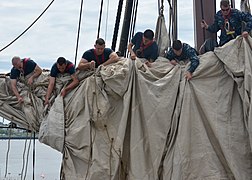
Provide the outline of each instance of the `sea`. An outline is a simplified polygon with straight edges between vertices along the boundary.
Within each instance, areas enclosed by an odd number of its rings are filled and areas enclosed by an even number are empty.
[[[35,147],[34,144],[34,140],[26,140],[0,140],[0,180],[24,180],[22,179],[31,180],[60,180],[60,172],[62,157],[61,153],[46,145],[41,143],[37,140],[35,140]]]

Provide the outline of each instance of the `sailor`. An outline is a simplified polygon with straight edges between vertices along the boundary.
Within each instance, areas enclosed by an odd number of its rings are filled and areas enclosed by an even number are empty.
[[[85,51],[78,65],[77,69],[80,70],[87,70],[96,68],[100,65],[106,66],[106,65],[117,62],[119,58],[117,54],[111,49],[109,48],[105,48],[105,42],[102,38],[98,38],[96,41],[94,46],[95,48]]]
[[[22,59],[20,57],[16,56],[15,55],[12,59],[12,63],[13,67],[12,67],[10,75],[11,83],[11,87],[13,92],[17,98],[18,100],[18,102],[23,102],[23,98],[19,93],[17,89],[17,80],[18,80],[20,76],[27,77],[25,76],[29,77],[27,83],[28,85],[32,85],[33,82],[35,78],[36,78],[42,73],[42,69],[32,60],[30,58],[26,58]]]
[[[185,74],[185,78],[188,80],[192,79],[192,75],[196,68],[198,67],[199,63],[199,57],[198,59],[196,50],[189,45],[185,43],[182,44],[180,40],[175,40],[174,42],[173,40],[172,49],[171,47],[167,53],[166,58],[170,60],[170,63],[175,66],[175,65],[180,64],[185,64],[189,62],[189,61],[191,62],[190,66],[186,72]]]
[[[46,94],[45,101],[45,105],[49,103],[49,99],[53,90],[55,83],[56,78],[60,72],[62,74],[66,73],[69,73],[72,79],[72,82],[61,90],[61,96],[64,97],[68,92],[76,87],[79,83],[79,81],[77,77],[75,67],[73,63],[63,57],[60,57],[56,60],[58,61],[54,63],[50,71],[49,85]]]
[[[139,32],[137,32],[134,36],[131,41],[128,45],[128,51],[130,52],[130,56],[132,60],[135,60],[137,56],[139,58],[144,58],[148,60],[147,63],[147,65],[152,62],[153,62],[157,59],[158,55],[158,48],[157,44],[154,40],[154,33],[152,30],[148,29],[143,32],[145,33]]]
[[[216,13],[214,22],[212,25],[208,25],[204,20],[202,20],[201,25],[202,28],[204,28],[210,32],[215,33],[221,30],[220,39],[219,45],[222,46],[223,45],[232,39],[233,39],[242,34],[243,37],[248,37],[248,33],[251,31],[252,27],[252,18],[251,14],[239,11],[239,10],[231,8],[230,5],[229,0],[221,0],[220,5],[221,10]],[[242,23],[243,21],[247,23],[244,29],[242,29]]]

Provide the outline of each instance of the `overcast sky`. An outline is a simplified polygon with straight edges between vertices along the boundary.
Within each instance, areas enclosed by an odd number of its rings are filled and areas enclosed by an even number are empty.
[[[80,0],[56,0],[48,10],[35,24],[32,28],[12,45],[0,53],[0,73],[7,72],[11,69],[11,58],[16,55],[23,57],[29,57],[33,59],[43,68],[49,69],[59,56],[63,56],[74,62],[76,43],[80,4]],[[26,28],[30,25],[47,6],[52,0],[0,0],[0,49],[1,49],[19,35]],[[78,54],[77,59],[78,64],[84,51],[92,48],[96,39],[100,7],[100,0],[84,0],[84,5]],[[194,39],[193,26],[193,10],[192,8],[193,0],[178,0],[178,38],[187,43],[193,46]],[[135,32],[144,30],[151,27],[155,32],[155,27],[158,15],[158,0],[139,0],[139,5]],[[106,40],[106,46],[111,48],[111,44],[118,4],[118,0],[104,0],[102,24],[100,36]],[[168,22],[168,2],[164,0],[166,22]],[[121,39],[118,36],[118,41]]]

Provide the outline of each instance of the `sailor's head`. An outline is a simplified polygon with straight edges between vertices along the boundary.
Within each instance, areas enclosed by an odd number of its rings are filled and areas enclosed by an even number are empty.
[[[148,29],[144,31],[143,38],[143,44],[145,45],[151,42],[152,41],[153,41],[154,36],[154,32],[152,30]]]
[[[23,62],[22,64],[21,60],[19,56],[14,56],[12,59],[12,64],[14,68],[21,70],[23,67]]]
[[[64,73],[65,70],[67,66],[67,62],[65,58],[63,57],[59,57],[57,60],[57,67],[60,72],[60,73]]]
[[[102,38],[98,38],[95,43],[94,47],[95,47],[96,54],[99,55],[103,54],[105,47],[105,42]]]
[[[180,56],[182,53],[182,46],[183,48],[181,41],[179,40],[174,40],[172,46],[173,52],[178,56]]]
[[[230,4],[229,0],[221,0],[220,5],[221,11],[224,16],[228,15],[230,13],[231,7],[230,9]]]

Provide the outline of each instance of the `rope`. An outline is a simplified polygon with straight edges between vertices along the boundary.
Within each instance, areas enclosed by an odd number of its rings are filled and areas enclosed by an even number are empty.
[[[97,40],[100,36],[98,35],[100,34],[101,20],[102,16],[103,4],[103,0],[101,0],[100,10],[99,17],[98,29],[97,34]]]
[[[131,24],[129,32],[128,41],[129,43],[132,38],[134,34],[135,27],[137,14],[138,0],[134,0],[132,9],[133,9],[131,16],[130,24]],[[128,58],[129,53],[128,51],[127,56]]]
[[[30,25],[18,36],[12,41],[4,47],[1,49],[0,48],[0,52],[7,48],[8,47],[12,44],[17,40],[31,28],[40,18],[48,9],[52,4],[54,1],[55,0],[52,0],[42,13],[36,18],[34,22]]]
[[[23,179],[23,174],[25,163],[25,155],[27,142],[27,138],[26,137],[25,142],[23,153],[22,164],[21,174],[20,172],[21,176],[21,180]],[[28,136],[28,132],[27,130],[27,135],[25,136]]]
[[[76,64],[78,51],[79,41],[80,32],[81,20],[82,14],[83,4],[83,0],[81,0],[81,4],[79,18],[78,28],[77,37],[76,44],[75,59],[75,66]]]
[[[33,180],[35,180],[35,135],[36,135],[34,131],[33,133]]]
[[[119,27],[121,16],[123,1],[124,0],[119,0],[117,13],[116,18],[115,26],[114,27],[114,32],[113,36],[111,49],[114,51],[115,51],[116,44],[118,33]]]
[[[161,0],[161,4],[160,1],[160,0],[158,2],[158,9],[159,15],[163,15],[164,7],[164,0]]]
[[[31,132],[30,139],[29,146],[28,146],[26,159],[26,163],[25,172],[24,179],[23,180],[27,179],[26,178],[28,166],[28,162],[30,161],[28,161],[30,149],[32,136],[32,134]]]
[[[109,10],[109,0],[107,2],[107,10],[106,19],[106,23],[104,24],[106,24],[105,28],[106,26],[105,31],[105,43],[106,41],[107,36],[108,22],[108,16],[109,12],[108,14]]]
[[[202,20],[204,20],[204,13],[203,0],[201,0],[201,12]],[[203,30],[203,36],[204,42],[206,38],[205,35],[205,28],[201,29]]]
[[[10,148],[10,144],[11,132],[12,128],[10,127],[11,128],[7,128],[9,129],[9,133],[8,146],[6,156],[6,162],[5,166],[6,164],[5,171],[5,176],[4,176],[6,179],[8,168],[8,163]]]

